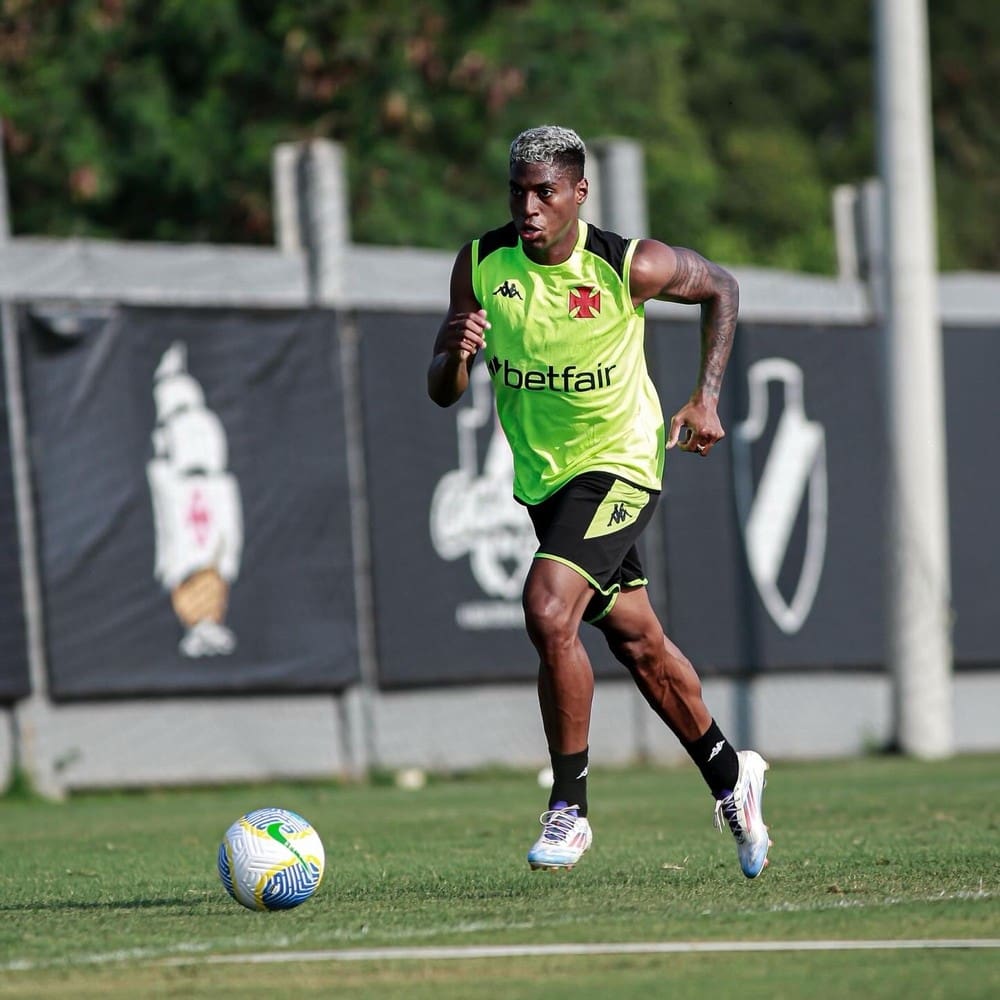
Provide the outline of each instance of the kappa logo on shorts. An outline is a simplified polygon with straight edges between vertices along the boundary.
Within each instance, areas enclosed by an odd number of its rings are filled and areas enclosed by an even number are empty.
[[[616,503],[613,508],[610,515],[607,526],[618,525],[622,524],[631,518],[632,516],[627,509],[624,503]]]
[[[585,539],[596,538],[612,534],[632,524],[650,500],[650,494],[644,490],[632,486],[620,480],[616,480],[599,505],[584,536]]]

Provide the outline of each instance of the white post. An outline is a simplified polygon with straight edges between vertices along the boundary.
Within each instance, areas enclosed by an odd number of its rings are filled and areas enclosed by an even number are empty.
[[[589,196],[580,215],[590,224],[630,238],[644,238],[650,236],[645,177],[644,149],[640,142],[620,137],[603,137],[588,144],[587,176],[590,182]],[[665,598],[667,588],[662,520],[654,517],[645,530],[643,561],[649,581],[649,590],[654,603]],[[633,749],[636,759],[645,760],[651,757],[652,734],[656,723],[644,699],[636,689],[630,693],[631,705]],[[666,628],[665,608],[656,607]]]
[[[275,148],[272,164],[276,241],[284,253],[303,253],[306,259],[310,301],[317,306],[332,308],[341,303],[344,291],[345,260],[350,237],[346,155],[342,146],[328,140],[314,140],[302,143],[284,143]],[[343,388],[347,463],[351,494],[351,529],[354,558],[354,588],[357,605],[360,683],[335,698],[334,708],[342,736],[342,748],[350,777],[363,778],[377,763],[375,720],[377,681],[366,477],[361,416],[358,328],[353,316],[341,310],[337,317],[337,345],[331,356]]]
[[[886,264],[885,371],[888,493],[886,591],[888,665],[894,681],[895,741],[902,752],[924,758],[941,758],[953,752],[951,674],[952,670],[950,584],[942,346],[937,295],[936,239],[926,10],[924,0],[875,0],[880,175],[883,181]]]
[[[15,765],[24,773],[34,792],[57,801],[65,796],[65,790],[57,775],[47,746],[46,733],[51,717],[44,635],[41,576],[39,568],[28,429],[21,371],[20,346],[14,304],[4,300],[0,305],[0,318],[7,412],[16,517],[30,689],[29,695],[15,706],[13,711]],[[6,178],[0,129],[0,243],[11,239]]]
[[[276,242],[283,252],[305,252],[307,259],[310,297],[316,305],[334,306],[338,303],[344,292],[344,257],[350,238],[345,153],[341,145],[328,140],[313,140],[303,143],[284,143],[275,148],[272,158],[272,182],[274,198]]]
[[[645,181],[644,151],[639,142],[622,138],[603,138],[595,141],[588,151],[596,170],[588,165],[588,173],[591,177],[591,190],[585,208],[589,208],[590,216],[584,217],[593,224],[628,237],[642,238],[650,236]]]

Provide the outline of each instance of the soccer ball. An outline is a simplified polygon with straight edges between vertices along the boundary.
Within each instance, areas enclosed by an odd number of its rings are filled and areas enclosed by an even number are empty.
[[[232,897],[245,907],[257,910],[278,910],[296,907],[311,897],[319,886],[325,868],[325,852],[320,838],[309,822],[295,812],[278,808],[262,808],[246,814],[231,825],[224,835],[218,854],[218,870],[223,886]]]

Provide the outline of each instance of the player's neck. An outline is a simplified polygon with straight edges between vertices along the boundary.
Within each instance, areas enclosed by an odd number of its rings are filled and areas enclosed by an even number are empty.
[[[558,241],[547,247],[535,247],[527,246],[522,242],[521,246],[524,253],[533,263],[543,266],[557,266],[567,261],[575,251],[580,235],[580,220],[576,219],[566,232]]]

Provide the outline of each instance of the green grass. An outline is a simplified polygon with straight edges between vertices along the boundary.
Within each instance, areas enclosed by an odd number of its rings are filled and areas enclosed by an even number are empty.
[[[731,838],[711,829],[711,801],[693,769],[592,770],[590,799],[596,845],[573,872],[531,873],[523,860],[544,801],[532,775],[502,772],[435,781],[416,793],[388,786],[284,785],[208,790],[79,795],[58,806],[16,797],[0,803],[5,832],[0,900],[0,997],[316,995],[428,997],[692,997],[717,996],[992,997],[1000,995],[1000,950],[755,953],[730,961],[718,955],[622,955],[461,960],[209,965],[204,955],[396,946],[638,941],[1000,938],[1000,758],[966,757],[933,765],[883,757],[828,764],[776,764],[771,771],[765,809],[775,842],[768,871],[752,882],[740,875]],[[227,898],[217,879],[214,858],[221,833],[239,814],[261,805],[280,805],[302,812],[321,832],[327,851],[326,877],[315,898],[294,911],[251,913]]]

